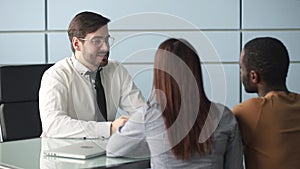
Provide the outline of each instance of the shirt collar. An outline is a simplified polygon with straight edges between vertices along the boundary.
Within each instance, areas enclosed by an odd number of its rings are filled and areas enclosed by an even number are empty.
[[[79,74],[83,76],[87,74],[89,72],[94,72],[92,71],[85,66],[76,59],[74,55],[71,57],[72,62],[74,66],[74,67]]]

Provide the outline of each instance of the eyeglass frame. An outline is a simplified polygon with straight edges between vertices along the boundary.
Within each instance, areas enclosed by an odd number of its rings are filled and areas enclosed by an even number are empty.
[[[79,40],[85,41],[89,41],[96,47],[101,47],[105,42],[110,48],[114,43],[115,38],[110,36],[106,37],[95,37],[91,39],[80,38],[78,37]],[[97,44],[96,45],[95,39],[100,39],[100,42]]]

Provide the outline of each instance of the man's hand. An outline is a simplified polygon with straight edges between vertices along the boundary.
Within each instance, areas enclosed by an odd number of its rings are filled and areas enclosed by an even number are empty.
[[[128,120],[129,117],[127,116],[120,116],[119,118],[112,122],[111,127],[112,134],[116,132],[118,128],[124,125],[125,125],[125,124]]]

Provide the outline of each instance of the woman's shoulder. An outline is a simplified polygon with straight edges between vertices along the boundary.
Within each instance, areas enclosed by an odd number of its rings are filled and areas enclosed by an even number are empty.
[[[212,111],[209,113],[211,114],[215,124],[218,124],[218,127],[224,128],[228,128],[228,129],[236,127],[238,125],[235,117],[231,110],[226,106],[222,104],[218,103],[212,103]]]
[[[223,119],[224,118],[233,118],[234,116],[232,112],[226,105],[218,103],[213,103],[211,104],[211,108],[210,112],[214,112]]]

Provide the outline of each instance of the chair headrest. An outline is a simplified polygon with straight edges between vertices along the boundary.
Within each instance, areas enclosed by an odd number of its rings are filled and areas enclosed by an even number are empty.
[[[37,64],[35,65],[11,65],[1,66],[0,69],[0,103],[16,102],[25,101],[34,101],[38,100],[38,93],[42,76],[45,70],[46,70],[54,64]]]

